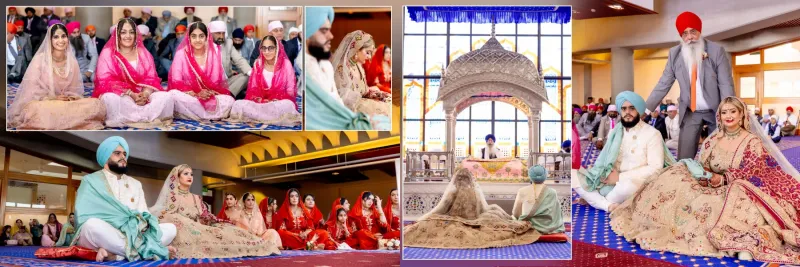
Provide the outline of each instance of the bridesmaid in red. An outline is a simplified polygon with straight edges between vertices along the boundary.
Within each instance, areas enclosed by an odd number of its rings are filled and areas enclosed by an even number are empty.
[[[276,225],[284,247],[288,249],[297,250],[301,250],[306,249],[307,242],[315,242],[314,250],[319,250],[324,249],[325,243],[329,238],[327,231],[320,229],[315,229],[310,211],[304,205],[300,204],[300,195],[297,189],[292,188],[288,190],[283,203],[278,211]]]
[[[243,229],[250,229],[245,223],[241,221],[242,209],[235,195],[231,193],[226,193],[223,207],[217,216],[218,219],[225,220]]]
[[[315,224],[314,223],[314,227],[318,229],[326,229],[326,223],[324,219],[323,215],[316,205],[314,196],[311,194],[306,194],[304,197],[304,203],[305,207],[309,210],[312,220]]]
[[[267,229],[276,229],[278,225],[275,225],[275,221],[277,218],[277,214],[278,208],[277,203],[277,199],[269,197],[265,197],[259,204],[259,209],[265,222]]]
[[[329,214],[328,219],[326,222],[331,220],[335,220],[336,214],[337,206],[341,206],[345,211],[345,212],[349,212],[350,208],[350,204],[348,200],[345,198],[338,198],[332,203],[332,208]]]
[[[390,191],[390,201],[384,206],[383,210],[386,218],[387,218],[389,225],[385,230],[383,238],[386,239],[400,239],[401,235],[400,229],[400,225],[401,225],[399,216],[400,212],[400,207],[398,190],[395,188]]]
[[[370,192],[366,191],[361,193],[360,197],[348,214],[348,220],[352,228],[356,231],[353,235],[358,242],[352,245],[352,248],[360,250],[374,250],[378,248],[378,240],[382,238],[381,229],[388,226],[383,210],[378,208],[381,204],[381,199]]]
[[[358,240],[353,237],[353,228],[349,227],[347,221],[347,212],[342,205],[335,205],[333,210],[326,223],[328,233],[329,232],[330,236],[329,240],[325,244],[325,250],[337,250],[340,244],[345,243],[352,247],[354,245],[358,243]]]

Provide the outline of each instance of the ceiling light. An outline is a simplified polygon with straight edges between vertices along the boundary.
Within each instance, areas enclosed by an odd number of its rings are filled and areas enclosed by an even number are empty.
[[[592,11],[593,13],[597,11],[595,9],[591,9],[591,13]]]
[[[66,168],[66,166],[53,162],[50,162],[46,165],[58,167],[62,167]]]
[[[625,8],[622,5],[618,4],[611,4],[613,5],[608,5],[609,8],[617,10],[622,10]]]
[[[333,176],[338,175],[340,174],[337,172],[333,172],[332,175],[335,175]]]

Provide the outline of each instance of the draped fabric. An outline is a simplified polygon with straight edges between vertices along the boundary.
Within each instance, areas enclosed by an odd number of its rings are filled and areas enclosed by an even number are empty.
[[[58,240],[55,245],[56,246],[62,246],[69,245],[72,241],[75,236],[74,233],[75,227],[69,222],[68,222],[64,224],[63,223],[63,228],[59,235]],[[72,231],[73,233],[69,233],[67,232]]]
[[[318,106],[314,107],[314,112],[306,112],[306,126],[307,130],[371,130],[373,127],[369,119],[364,113],[360,112],[356,113],[349,109],[345,106],[337,102],[314,81],[311,79],[306,80],[307,103],[313,103]]]
[[[320,210],[318,209],[316,203],[315,205],[310,211],[310,216],[311,214],[312,221],[315,225],[315,228],[325,229],[325,222],[324,217]]]
[[[391,195],[386,198],[388,200],[386,205],[383,207],[384,215],[386,219],[388,224],[386,228],[384,229],[383,234],[384,234],[383,239],[397,239],[401,237],[400,229],[401,225],[399,214],[393,214],[392,207],[392,200]],[[399,208],[399,203],[397,203],[397,204]]]
[[[261,54],[255,62],[248,82],[245,99],[260,103],[269,102],[273,100],[289,100],[296,105],[297,87],[294,69],[285,52],[283,47],[282,42],[278,41],[276,45],[276,53],[272,78],[271,83],[267,83],[263,74],[266,62],[264,53]]]
[[[336,198],[332,204],[332,207],[327,220],[326,222],[332,221],[333,220],[335,221],[337,216],[336,214],[337,206],[341,207],[341,198]]]
[[[363,212],[363,196],[365,192],[362,192],[357,200],[348,213],[348,222],[351,228],[355,230],[353,236],[358,240],[357,244],[350,245],[352,248],[362,250],[373,250],[378,248],[378,237],[375,236],[376,233],[380,233],[382,228],[386,227],[380,220],[379,216],[381,216],[376,205],[373,204],[370,208],[371,215],[365,216]]]
[[[270,215],[270,218],[267,218],[269,206],[269,197],[265,196],[263,200],[259,203],[259,210],[264,221],[267,229],[277,229],[277,224],[276,226],[275,221],[278,217],[277,215],[277,211],[272,211]]]
[[[309,210],[303,204],[298,204],[298,206],[302,211],[302,217],[296,217],[292,214],[289,196],[289,191],[287,191],[285,198],[277,214],[278,217],[276,227],[279,228],[278,232],[284,247],[295,250],[305,249],[307,242],[310,242],[316,234],[317,238],[316,244],[323,244],[329,237],[327,231],[320,229],[316,230]],[[312,230],[307,234],[306,238],[301,238],[300,234],[310,229]]]
[[[368,61],[364,64],[364,68],[366,73],[366,81],[368,86],[376,86],[382,91],[387,93],[391,93],[391,80],[387,78],[387,73],[385,72],[383,64],[385,59],[385,50],[390,47],[383,44],[378,46],[374,53],[372,59]],[[391,64],[389,67],[391,72]]]
[[[137,27],[133,27],[137,37],[134,45],[137,56],[137,60],[136,67],[132,66],[124,56],[120,52],[120,47],[118,31],[113,31],[106,45],[100,54],[98,60],[97,69],[95,72],[95,88],[91,97],[99,98],[102,94],[109,93],[121,95],[130,90],[134,93],[139,93],[145,88],[149,88],[155,91],[164,91],[161,86],[160,79],[157,74],[154,60],[152,56],[145,47]]]
[[[185,37],[177,49],[169,72],[168,87],[171,90],[178,90],[182,92],[191,92],[198,95],[202,90],[209,90],[221,95],[230,95],[226,78],[222,65],[221,52],[221,48],[213,42],[212,34],[208,34],[205,48],[206,50],[206,61],[202,69],[200,65],[196,60],[194,54],[194,49],[191,43],[191,38]],[[211,96],[206,99],[201,99],[197,96],[195,96],[207,111],[212,111],[217,109],[217,102],[216,97]]]
[[[518,23],[558,23],[562,24],[569,23],[573,12],[569,6],[471,6],[467,7],[463,6],[408,6],[407,8],[412,21],[417,22],[439,22],[462,23],[470,22],[475,23]]]
[[[338,209],[343,208],[343,206],[335,203],[339,201],[339,199],[337,199],[332,208],[332,212],[328,220],[325,224],[326,229],[330,235],[330,239],[325,242],[325,250],[335,250],[339,248],[342,243],[346,244],[351,248],[359,242],[353,235],[355,229],[349,226],[347,218],[346,217],[344,222],[338,222],[338,215],[336,214]]]

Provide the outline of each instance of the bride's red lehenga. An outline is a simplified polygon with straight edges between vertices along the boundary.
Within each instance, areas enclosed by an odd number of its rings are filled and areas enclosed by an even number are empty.
[[[302,210],[303,216],[298,217],[294,217],[290,208],[290,192],[293,190],[289,190],[286,194],[283,202],[277,214],[276,226],[282,242],[283,247],[294,250],[302,250],[306,248],[306,243],[312,240],[315,235],[318,236],[315,245],[324,244],[329,238],[329,233],[325,230],[315,228],[312,217],[309,210],[299,201],[299,191],[298,194],[298,205]],[[301,238],[300,233],[312,229],[305,238]]]
[[[362,207],[363,195],[367,192],[362,192],[352,208],[350,210],[348,214],[348,222],[351,228],[356,230],[353,234],[354,238],[359,242],[351,245],[352,248],[360,250],[374,250],[378,248],[378,239],[375,235],[375,233],[381,233],[381,229],[387,228],[387,224],[380,220],[381,213],[379,213],[378,208],[373,204],[370,208],[371,214],[364,216]]]

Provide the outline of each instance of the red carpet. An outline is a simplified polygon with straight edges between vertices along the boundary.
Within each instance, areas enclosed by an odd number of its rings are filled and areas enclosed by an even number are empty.
[[[311,267],[318,266],[341,266],[346,267],[363,266],[400,267],[400,253],[372,253],[350,252],[333,255],[317,255],[274,258],[229,262],[205,263],[182,265],[172,265],[170,266],[212,267],[235,266],[239,267],[246,266],[307,266]]]
[[[646,257],[624,252],[619,250],[612,249],[575,240],[573,243],[573,249],[572,266],[614,267],[633,266],[661,267],[672,266],[680,266],[668,262],[652,259]]]

